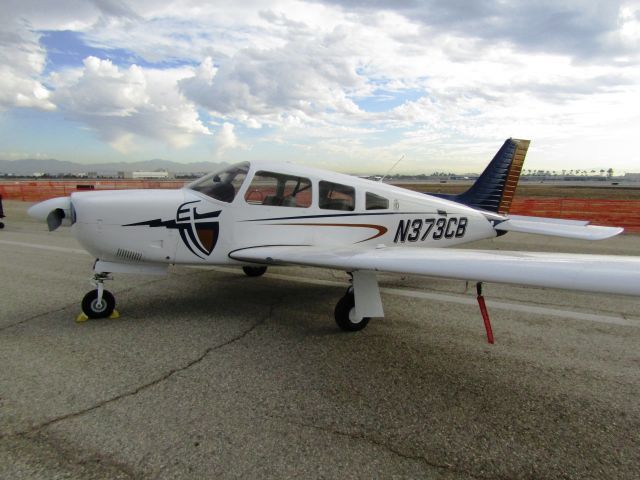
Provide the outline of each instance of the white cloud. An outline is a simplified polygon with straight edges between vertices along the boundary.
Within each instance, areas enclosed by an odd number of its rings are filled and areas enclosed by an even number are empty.
[[[54,104],[49,100],[50,92],[42,83],[40,78],[45,66],[46,52],[38,43],[39,35],[31,30],[28,24],[23,21],[12,22],[6,20],[0,20],[0,110],[16,107],[36,108],[43,110],[51,110],[55,108]]]
[[[222,60],[217,70],[212,68],[210,59],[205,60],[194,77],[181,81],[181,87],[187,97],[209,110],[216,116],[244,116],[259,123],[270,123],[274,118],[274,111],[302,118],[322,117],[324,113],[333,112],[343,114],[358,113],[358,107],[348,96],[366,88],[366,80],[357,74],[357,61],[344,52],[345,43],[340,34],[332,36],[288,44],[283,47],[267,50],[254,47],[242,50],[229,59]],[[278,115],[281,122],[284,115]]]
[[[200,136],[215,132],[200,145],[210,153],[213,142],[218,156],[244,147],[250,157],[252,145],[285,144],[305,162],[335,157],[335,164],[356,171],[356,162],[391,161],[407,150],[416,159],[432,155],[456,165],[484,164],[487,149],[510,135],[533,136],[555,162],[571,139],[583,146],[596,137],[602,145],[632,134],[640,119],[634,107],[640,103],[638,51],[640,9],[636,1],[559,2],[493,1],[471,3],[434,0],[404,2],[340,0],[307,1],[287,0],[236,2],[121,0],[60,0],[55,7],[37,0],[12,1],[3,11],[8,19],[0,36],[0,108],[22,107],[48,109],[58,105],[66,118],[86,126],[119,151],[132,151],[149,139],[180,148],[198,142]],[[38,42],[39,30],[70,30],[90,46],[103,49],[106,54],[88,58],[81,67],[70,69],[49,63],[50,77],[42,79],[47,54]],[[617,146],[619,157],[634,157],[629,148]],[[596,150],[581,152],[584,158],[596,162]],[[112,51],[120,63],[105,60]]]
[[[177,89],[178,81],[192,74],[191,69],[153,70],[133,65],[126,69],[121,69],[109,60],[102,60],[95,57],[87,57],[82,69],[56,76],[52,79],[57,86],[53,98],[68,118],[85,124],[92,128],[98,136],[120,151],[130,151],[135,144],[135,135],[164,142],[175,148],[185,147],[191,144],[196,136],[210,133],[200,120],[194,105],[185,99]]]
[[[242,149],[247,148],[238,139],[235,133],[235,128],[233,124],[226,122],[224,122],[214,137],[215,148],[217,157],[221,158],[227,151],[235,149]]]

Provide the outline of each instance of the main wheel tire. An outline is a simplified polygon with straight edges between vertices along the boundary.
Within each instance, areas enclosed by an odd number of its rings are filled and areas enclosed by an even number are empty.
[[[99,305],[97,301],[98,294],[97,290],[92,290],[85,295],[82,301],[82,311],[88,317],[93,319],[109,317],[113,312],[115,308],[115,298],[109,291],[105,290],[103,292],[102,300]]]
[[[0,222],[0,229],[3,229],[5,226],[6,225],[2,222]]]
[[[355,301],[353,293],[347,293],[340,299],[336,305],[334,313],[336,323],[342,330],[352,332],[364,329],[367,325],[370,319],[369,317],[364,317],[358,321],[355,316]]]
[[[265,266],[244,266],[242,268],[245,274],[250,277],[257,277],[261,276],[267,271],[267,267]]]

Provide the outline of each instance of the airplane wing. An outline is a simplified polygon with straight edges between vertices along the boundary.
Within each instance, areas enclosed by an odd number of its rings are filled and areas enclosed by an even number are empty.
[[[338,269],[348,271],[376,271],[430,276],[473,281],[507,283],[595,292],[640,295],[640,257],[531,252],[433,248],[397,247],[383,247],[372,250],[352,249],[332,249],[327,247],[297,246],[266,246],[241,249],[230,253],[231,258],[242,261],[272,265],[302,265]]]

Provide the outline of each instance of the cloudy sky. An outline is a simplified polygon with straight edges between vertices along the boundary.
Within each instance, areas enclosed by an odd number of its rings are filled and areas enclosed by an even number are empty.
[[[185,0],[165,3],[154,0],[3,0],[0,27],[0,159],[53,158],[90,163],[161,158],[182,162],[278,159],[357,173],[386,171],[402,154],[406,156],[397,171],[479,171],[508,136],[533,140],[525,168],[558,170],[615,168],[616,172],[640,170],[640,0],[474,0],[327,0],[219,1]]]

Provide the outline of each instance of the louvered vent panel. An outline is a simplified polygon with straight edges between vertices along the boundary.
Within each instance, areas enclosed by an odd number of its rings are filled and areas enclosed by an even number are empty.
[[[142,253],[138,252],[131,251],[126,249],[118,249],[116,253],[117,258],[118,257],[129,262],[140,262],[142,259]]]

